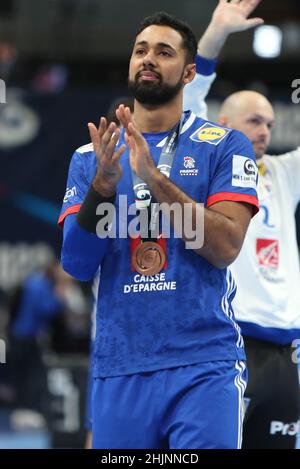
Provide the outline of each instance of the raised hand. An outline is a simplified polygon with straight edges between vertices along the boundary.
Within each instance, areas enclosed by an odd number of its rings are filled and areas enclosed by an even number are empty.
[[[97,161],[97,170],[96,175],[93,181],[93,188],[102,195],[109,197],[115,194],[116,186],[122,175],[122,169],[119,159],[126,149],[126,145],[124,143],[116,152],[115,149],[120,136],[120,132],[115,123],[111,123],[108,127],[105,117],[101,117],[98,129],[92,122],[88,124],[90,135]]]
[[[128,134],[129,132],[128,127],[129,123],[133,121],[133,118],[129,107],[126,107],[122,104],[121,104],[116,111],[116,115],[119,120],[121,124],[124,128],[126,133]]]
[[[232,0],[228,3],[227,0],[219,0],[219,3],[212,16],[212,22],[215,26],[215,27],[220,29],[227,35],[234,32],[243,31],[257,26],[263,23],[263,19],[258,17],[249,19],[248,18],[261,1],[262,0]]]
[[[127,127],[125,135],[127,143],[129,147],[130,155],[130,164],[132,169],[144,182],[149,183],[154,175],[159,172],[153,161],[148,144],[143,136],[136,127],[133,122],[129,122]]]
[[[132,170],[142,179],[146,182],[152,177],[153,172],[158,171],[154,163],[147,143],[145,139],[138,129],[133,120],[129,107],[125,107],[121,105],[116,112],[118,118],[125,130],[125,136],[130,152],[130,162]]]
[[[261,1],[262,0],[232,0],[228,3],[227,0],[220,0],[213,14],[209,25],[198,43],[198,52],[201,56],[209,59],[213,59],[217,58],[228,36],[232,33],[246,30],[264,23],[263,19],[257,18],[248,19],[249,15],[251,14]]]

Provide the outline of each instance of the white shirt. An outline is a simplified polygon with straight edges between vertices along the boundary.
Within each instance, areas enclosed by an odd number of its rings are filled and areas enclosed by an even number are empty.
[[[260,171],[258,186],[258,193],[260,205],[260,211],[251,222],[241,251],[236,261],[232,264],[231,268],[237,284],[237,293],[233,303],[235,315],[241,326],[244,334],[281,343],[288,343],[295,338],[300,338],[300,279],[299,256],[296,236],[295,213],[300,197],[300,146],[296,151],[279,156],[264,156],[257,164],[264,166]]]
[[[300,280],[299,255],[296,236],[295,211],[300,198],[300,147],[294,151],[281,156],[270,156],[266,155],[259,161],[265,168],[265,174],[259,175],[258,188],[258,193],[260,204],[260,212],[252,219],[241,251],[237,259],[230,268],[235,278],[237,285],[237,292],[233,304],[235,315],[241,326],[244,335],[283,344],[290,344],[294,338],[300,338]],[[184,92],[184,101],[185,109],[188,105],[193,112],[205,118],[206,107],[203,103],[216,76],[205,77],[198,74],[191,84],[186,86]]]
[[[198,116],[203,118],[207,120],[207,107],[205,99],[210,89],[212,84],[216,77],[215,73],[208,76],[197,74],[196,75],[192,82],[185,86],[184,90],[183,101],[183,110],[191,110]]]

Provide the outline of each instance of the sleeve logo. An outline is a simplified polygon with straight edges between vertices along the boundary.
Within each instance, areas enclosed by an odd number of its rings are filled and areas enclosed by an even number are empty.
[[[209,123],[205,123],[202,127],[197,130],[190,136],[191,140],[195,141],[199,143],[206,142],[213,145],[218,145],[225,137],[230,131],[230,129],[223,128],[221,127],[213,126]]]
[[[67,188],[63,201],[65,203],[71,198],[77,195],[77,193],[76,186],[71,187],[73,188]]]
[[[232,187],[240,187],[247,188],[256,189],[257,183],[258,173],[258,169],[255,163],[252,159],[239,155],[233,155],[232,174]]]

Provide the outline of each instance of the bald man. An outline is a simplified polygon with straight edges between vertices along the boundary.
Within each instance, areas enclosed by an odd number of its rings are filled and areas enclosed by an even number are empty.
[[[250,90],[232,94],[221,107],[219,120],[223,125],[237,129],[245,133],[253,144],[259,170],[258,190],[260,205],[260,212],[250,225],[244,244],[239,256],[231,267],[237,284],[237,292],[233,305],[235,314],[243,333],[248,363],[249,379],[246,394],[247,410],[244,425],[244,448],[294,448],[299,425],[299,390],[297,364],[293,362],[291,344],[300,337],[300,283],[299,258],[294,214],[300,199],[300,148],[288,154],[275,157],[265,154],[270,143],[272,130],[275,120],[272,104],[263,96]]]
[[[275,157],[266,155],[275,121],[274,111],[270,102],[261,94],[251,91],[242,91],[233,94],[227,98],[221,107],[218,121],[224,126],[242,131],[252,142],[259,169],[258,192],[260,203],[260,212],[250,224],[243,247],[237,259],[231,266],[237,285],[237,291],[233,304],[234,312],[241,328],[244,338],[249,376],[245,402],[246,412],[244,423],[243,448],[294,448],[297,434],[299,430],[299,384],[295,352],[291,345],[295,339],[300,339],[300,281],[299,258],[294,214],[300,198],[300,147],[293,152]],[[196,114],[203,112],[204,106],[197,97],[203,98],[203,90],[208,91],[207,83],[212,83],[215,78],[216,59],[229,33],[235,31],[225,26],[229,16],[241,14],[246,2],[228,4],[220,1],[218,15],[214,14],[210,25],[198,44],[197,77],[185,90],[185,101]],[[235,168],[233,162],[233,184],[242,184],[244,179],[251,175],[251,168],[245,167],[243,174]],[[218,140],[210,140],[210,144],[218,144]],[[214,136],[218,133],[214,123]]]
[[[275,117],[272,105],[263,95],[253,91],[241,91],[231,95],[224,101],[219,114],[219,121],[222,125],[233,128],[237,128],[247,135],[253,145],[254,150],[257,159],[262,158],[266,151],[270,143],[271,137],[271,132],[275,123]]]

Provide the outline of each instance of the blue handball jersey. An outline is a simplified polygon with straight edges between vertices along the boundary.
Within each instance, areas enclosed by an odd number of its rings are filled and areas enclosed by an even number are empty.
[[[209,361],[245,359],[243,341],[231,307],[236,288],[229,269],[217,269],[193,250],[185,248],[185,243],[180,239],[172,237],[166,240],[167,266],[156,276],[143,276],[131,270],[130,240],[126,238],[109,239],[101,265],[101,275],[98,295],[94,357],[94,377],[110,377],[151,371]],[[257,212],[258,206],[256,190],[257,170],[251,143],[241,132],[225,128],[197,117],[192,113],[186,112],[170,178],[178,187],[196,201],[208,207],[220,201],[245,202],[253,206],[253,213]],[[96,172],[96,158],[91,144],[80,148],[74,153],[70,166],[66,193],[59,222],[62,226],[66,216],[78,212]],[[120,157],[124,173],[117,187],[116,210],[120,195],[127,195],[129,205],[135,202],[128,150]],[[144,134],[156,165],[168,133]],[[124,143],[124,136],[122,132],[118,145]],[[74,255],[80,257],[80,249]]]

